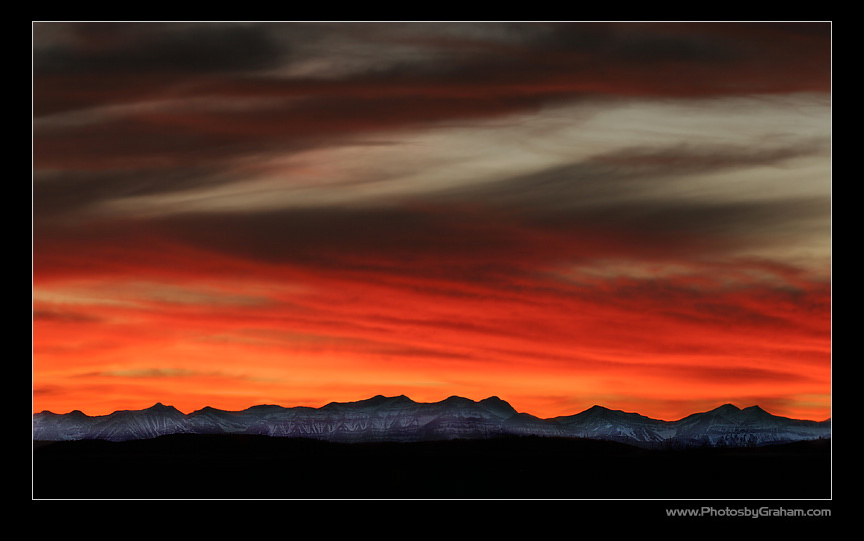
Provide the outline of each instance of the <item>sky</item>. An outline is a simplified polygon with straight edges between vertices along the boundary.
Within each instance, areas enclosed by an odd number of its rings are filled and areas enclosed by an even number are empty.
[[[730,402],[741,408],[756,404],[777,415],[821,421],[831,416],[831,23],[305,22],[34,22],[32,29],[32,411],[82,411],[91,416],[167,403],[186,413],[208,406],[235,411],[259,404],[312,407],[385,395],[432,403],[456,394],[475,400],[497,395],[521,411],[543,418],[579,413],[595,404],[671,421]]]

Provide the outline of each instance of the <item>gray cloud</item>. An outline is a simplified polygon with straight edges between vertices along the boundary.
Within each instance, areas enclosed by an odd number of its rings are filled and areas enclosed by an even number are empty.
[[[469,186],[446,190],[435,195],[444,199],[463,200],[480,200],[494,205],[523,209],[530,212],[533,206],[539,211],[558,209],[613,205],[628,201],[643,201],[671,191],[673,184],[683,178],[692,179],[704,174],[725,172],[761,166],[781,167],[792,159],[828,155],[825,140],[805,140],[782,146],[763,147],[720,145],[685,145],[649,147],[643,146],[627,148],[593,156],[587,159],[497,181],[479,186]],[[693,181],[694,191],[698,189]]]
[[[777,240],[811,231],[804,228],[816,228],[818,233],[828,234],[828,200],[796,199],[759,202],[666,204],[659,202],[619,202],[598,207],[540,212],[535,206],[531,213],[497,212],[493,209],[425,206],[357,207],[326,207],[247,213],[194,213],[142,220],[93,222],[88,228],[67,230],[43,224],[35,230],[36,266],[43,271],[64,263],[63,254],[73,255],[87,269],[111,269],[112,262],[101,258],[114,257],[119,247],[131,257],[138,249],[145,250],[155,239],[241,259],[333,270],[387,270],[409,275],[453,277],[468,281],[507,276],[542,263],[564,263],[596,258],[639,258],[681,260],[727,257],[741,250],[777,246]]]
[[[661,65],[673,65],[684,74],[688,66],[701,66],[694,83],[713,92],[738,94],[786,80],[771,71],[763,78],[754,66],[784,67],[800,51],[806,51],[803,79],[825,75],[813,60],[830,51],[823,26],[564,24],[194,24],[85,24],[56,27],[50,22],[34,26],[34,110],[46,112],[164,97],[160,92],[183,78],[194,88],[171,98],[178,103],[165,110],[137,110],[69,125],[34,124],[34,211],[37,247],[69,241],[75,247],[104,235],[115,240],[124,230],[135,236],[141,232],[269,261],[335,263],[433,259],[476,261],[489,256],[491,266],[522,257],[577,257],[581,251],[677,253],[728,249],[778,231],[827,230],[830,209],[827,197],[740,202],[703,197],[694,182],[694,197],[679,197],[674,185],[705,174],[762,166],[776,167],[827,152],[824,143],[805,140],[754,148],[734,145],[632,147],[527,174],[417,197],[389,206],[319,208],[224,214],[188,214],[117,225],[105,222],[77,235],[53,227],[47,220],[118,199],[172,193],[242,181],[231,160],[256,156],[288,155],[302,149],[338,144],[358,134],[384,133],[441,122],[491,118],[539,108],[550,101],[579,98],[591,93],[626,97],[657,84],[671,96],[692,95],[691,80],[646,73]],[[332,79],[312,75],[258,72],[328,58],[338,62],[340,51],[357,58],[353,68]],[[259,109],[183,106],[203,88],[208,100],[275,99]],[[740,79],[726,77],[739,60],[747,65]],[[781,36],[796,37],[784,47],[772,45]],[[607,90],[584,90],[586,80]],[[282,98],[304,97],[299,105]]]
[[[76,213],[90,209],[102,203],[119,198],[175,192],[199,187],[217,185],[237,178],[215,167],[188,167],[173,169],[158,168],[139,170],[75,171],[34,171],[33,196],[33,213],[36,220],[48,220],[61,217],[74,217]]]
[[[238,23],[111,23],[85,22],[68,24],[66,30],[71,37],[69,41],[40,46],[34,51],[33,67],[35,75],[82,73],[140,73],[145,70],[163,73],[192,74],[257,70],[274,67],[282,63],[290,52],[270,36],[265,25],[254,25]],[[39,45],[44,31],[49,35],[57,30],[49,27],[62,23],[35,23],[34,28],[34,42]]]
[[[527,226],[588,239],[593,237],[621,242],[632,249],[674,253],[678,249],[693,250],[731,248],[738,244],[776,243],[778,234],[794,235],[816,233],[828,237],[830,225],[830,198],[828,194],[819,197],[776,194],[769,198],[747,200],[723,198],[699,185],[699,175],[759,167],[782,167],[791,160],[823,155],[826,151],[823,141],[807,141],[774,148],[715,146],[636,147],[595,156],[586,160],[483,184],[447,190],[431,197],[452,203],[477,205],[506,211]],[[682,182],[686,182],[685,196],[680,193]]]
[[[57,23],[37,23],[34,27],[35,110],[37,114],[129,100],[157,91],[175,90],[178,80],[205,87],[266,82],[316,84],[338,81],[349,94],[353,86],[367,87],[373,92],[405,86],[430,89],[445,87],[461,95],[509,97],[525,96],[526,90],[545,102],[569,99],[588,93],[624,96],[641,95],[725,95],[776,90],[812,89],[815,84],[827,90],[830,79],[830,25],[768,25],[722,24],[716,25],[604,23],[264,23],[80,23],[56,29]],[[90,76],[56,88],[58,80],[41,80],[42,76]],[[65,32],[67,40],[55,38]]]

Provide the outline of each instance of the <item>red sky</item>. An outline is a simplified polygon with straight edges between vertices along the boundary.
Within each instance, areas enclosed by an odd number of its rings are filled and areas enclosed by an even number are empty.
[[[33,412],[82,410],[92,416],[168,403],[187,413],[205,406],[237,410],[261,403],[316,406],[385,394],[431,403],[455,394],[477,400],[495,395],[540,418],[576,413],[595,404],[670,420],[730,402],[742,407],[757,404],[777,415],[820,420],[831,416],[830,161],[830,24],[440,23],[35,23],[33,32]]]

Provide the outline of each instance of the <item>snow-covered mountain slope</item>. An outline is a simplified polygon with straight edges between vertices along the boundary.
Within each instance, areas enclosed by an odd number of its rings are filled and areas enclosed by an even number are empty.
[[[186,415],[172,407],[159,404],[140,411],[118,411],[108,415],[90,417],[77,410],[63,415],[45,411],[33,415],[33,440],[65,440],[98,439],[117,441],[154,438],[161,435],[182,433],[197,434],[241,433],[285,437],[303,437],[345,442],[446,440],[460,438],[485,438],[508,435],[605,439],[646,447],[720,445],[732,446],[759,445],[831,437],[830,420],[821,422],[796,420],[773,415],[756,406],[740,409],[730,403],[706,412],[693,414],[676,421],[662,421],[636,414],[595,406],[575,415],[544,419],[516,411],[509,403],[494,396],[478,401],[456,396],[434,403],[418,403],[405,396],[389,397],[379,395],[369,399],[344,403],[332,402],[320,408],[262,405],[235,412],[206,407]]]
[[[673,423],[653,419],[634,413],[629,413],[618,410],[613,410],[596,405],[578,414],[553,419],[563,427],[567,436],[596,439],[603,439],[643,445],[658,445],[666,441],[676,433]]]
[[[330,403],[318,409],[308,408],[289,408],[278,414],[254,420],[243,432],[276,436],[309,437],[348,442],[357,441],[414,441],[494,436],[502,433],[500,429],[501,422],[516,412],[506,402],[487,399],[480,402],[454,396],[437,403],[417,403],[404,396],[384,397],[379,395],[370,399],[348,403]]]
[[[707,412],[694,414],[673,423],[675,428],[674,440],[685,445],[722,445],[733,446],[756,445],[804,440],[830,436],[831,429],[830,420],[820,422],[791,419],[773,415],[756,406],[740,409],[730,403]]]

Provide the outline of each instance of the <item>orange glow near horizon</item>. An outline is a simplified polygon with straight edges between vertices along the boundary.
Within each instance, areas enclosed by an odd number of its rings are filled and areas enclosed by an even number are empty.
[[[434,402],[455,394],[477,400],[497,394],[520,410],[544,418],[576,413],[596,403],[669,420],[730,401],[742,407],[756,403],[776,414],[817,420],[830,417],[830,333],[826,311],[830,300],[827,288],[816,283],[793,297],[760,284],[727,285],[714,276],[697,288],[677,285],[674,277],[661,286],[628,279],[584,286],[554,280],[539,274],[535,284],[526,280],[518,285],[455,284],[445,291],[418,279],[389,281],[339,272],[311,274],[264,265],[243,282],[195,280],[176,270],[171,282],[72,282],[43,279],[34,300],[34,372],[39,375],[33,410],[62,412],[79,409],[92,416],[168,402],[186,413],[208,406],[237,411],[261,403],[320,406],[328,402],[360,400],[378,394],[405,395],[419,402]],[[278,274],[295,276],[289,284],[268,281]]]

